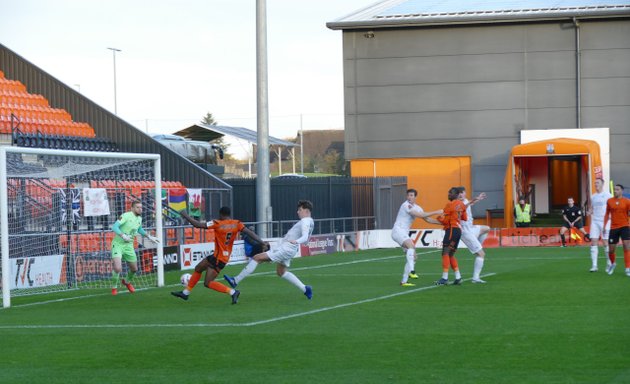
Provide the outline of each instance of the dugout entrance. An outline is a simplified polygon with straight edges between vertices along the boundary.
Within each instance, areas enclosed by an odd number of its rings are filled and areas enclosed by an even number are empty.
[[[506,227],[514,227],[514,218],[513,214],[514,206],[520,196],[527,196],[530,203],[535,202],[535,208],[537,213],[550,213],[555,209],[563,207],[568,197],[573,196],[578,205],[584,206],[593,190],[595,178],[603,177],[599,144],[596,141],[566,138],[554,138],[515,146],[511,150],[506,171],[504,184],[505,214],[504,218]]]

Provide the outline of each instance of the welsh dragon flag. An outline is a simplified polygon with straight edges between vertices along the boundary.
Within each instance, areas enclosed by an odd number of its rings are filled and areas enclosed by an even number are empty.
[[[191,216],[196,217],[200,217],[202,208],[202,189],[187,189],[188,195],[188,202],[189,212]]]

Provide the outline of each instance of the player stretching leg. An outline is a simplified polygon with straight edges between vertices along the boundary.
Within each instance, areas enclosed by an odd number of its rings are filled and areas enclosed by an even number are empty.
[[[614,189],[614,196],[607,201],[605,216],[604,221],[606,225],[610,219],[609,248],[609,256],[611,264],[607,271],[608,275],[612,275],[616,266],[616,257],[615,252],[616,246],[620,239],[622,240],[624,253],[625,269],[626,275],[630,277],[630,227],[629,223],[630,213],[630,199],[623,197],[623,192],[624,188],[621,184],[617,184]]]
[[[601,237],[604,244],[604,250],[607,264],[606,271],[610,269],[609,249],[608,242],[610,227],[610,221],[604,227],[604,219],[607,201],[612,197],[610,193],[604,189],[605,182],[599,177],[595,182],[596,193],[591,196],[591,203],[588,212],[591,217],[590,233],[589,233],[591,241],[590,252],[592,262],[592,266],[590,272],[598,272],[598,245],[600,237]]]
[[[134,237],[138,234],[145,236],[154,243],[158,243],[158,238],[147,234],[142,227],[142,203],[136,200],[132,202],[131,210],[125,213],[113,224],[112,229],[116,234],[111,243],[112,267],[112,295],[117,295],[118,291],[118,285],[120,281],[120,274],[122,271],[122,261],[126,262],[128,266],[128,272],[125,278],[122,279],[122,284],[126,286],[130,293],[134,293],[136,288],[132,285],[137,269],[137,259],[134,247]]]
[[[314,228],[314,222],[311,216],[313,207],[311,202],[307,200],[299,200],[297,207],[298,207],[297,214],[300,220],[288,231],[277,247],[265,252],[255,255],[252,259],[238,275],[233,277],[224,274],[224,278],[234,289],[244,279],[249,275],[254,272],[259,263],[266,262],[275,262],[277,275],[288,281],[300,289],[309,300],[312,299],[313,292],[312,287],[308,285],[304,285],[300,279],[287,269],[290,265],[291,259],[296,256],[299,250],[299,245],[307,242]]]
[[[443,224],[445,232],[443,240],[442,263],[443,271],[442,278],[435,282],[436,285],[448,285],[448,280],[449,266],[455,271],[455,279],[452,285],[460,285],[462,281],[461,275],[455,255],[461,236],[461,221],[467,221],[466,205],[458,198],[459,194],[459,187],[452,187],[448,193],[449,202],[444,209],[444,217],[438,220]]]
[[[408,282],[408,278],[416,279],[419,277],[415,273],[415,262],[417,257],[415,251],[415,245],[409,234],[410,228],[415,218],[421,218],[430,223],[439,224],[437,220],[428,217],[435,214],[441,214],[442,210],[431,212],[424,212],[422,208],[416,204],[417,194],[417,190],[413,189],[408,189],[406,193],[406,201],[402,203],[398,212],[391,234],[392,239],[402,247],[406,257],[406,261],[401,282],[401,286],[414,286],[416,285]]]
[[[483,242],[488,235],[490,227],[483,225],[474,225],[472,212],[470,207],[485,198],[486,194],[482,193],[471,201],[466,198],[466,190],[463,186],[458,188],[460,192],[459,195],[459,199],[467,206],[466,210],[467,220],[461,221],[462,231],[462,235],[461,239],[468,248],[471,253],[476,256],[474,261],[473,270],[472,283],[485,283],[485,281],[480,278],[481,271],[483,267],[485,258],[485,252],[482,246]]]
[[[240,295],[239,291],[228,287],[215,280],[218,275],[228,262],[231,255],[234,241],[238,233],[242,232],[259,244],[264,249],[269,245],[265,242],[252,231],[245,227],[243,223],[238,220],[231,219],[231,211],[229,207],[222,207],[219,211],[219,219],[206,222],[201,222],[196,220],[191,217],[184,211],[180,212],[181,216],[197,228],[209,229],[213,229],[215,234],[215,248],[214,253],[201,260],[196,266],[187,286],[183,291],[171,292],[172,295],[183,299],[188,300],[190,294],[199,280],[205,270],[204,286],[215,291],[230,295],[232,300],[232,304],[236,304]]]

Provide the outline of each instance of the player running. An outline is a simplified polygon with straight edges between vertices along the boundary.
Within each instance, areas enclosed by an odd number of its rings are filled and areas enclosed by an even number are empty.
[[[134,239],[137,233],[146,237],[151,241],[155,243],[159,242],[157,238],[146,233],[142,227],[142,204],[139,200],[134,200],[131,206],[131,210],[121,215],[119,219],[113,224],[112,229],[115,234],[111,244],[112,270],[112,295],[117,295],[118,291],[118,285],[120,281],[120,274],[122,271],[122,261],[127,262],[128,270],[126,277],[122,279],[122,285],[126,286],[130,293],[134,293],[136,288],[132,285],[137,270],[137,257],[134,248]]]
[[[418,275],[415,272],[415,262],[417,258],[415,250],[415,245],[409,234],[410,228],[415,218],[421,218],[429,223],[440,225],[440,222],[428,216],[444,213],[440,210],[431,212],[424,212],[422,208],[416,204],[417,194],[417,190],[413,189],[408,189],[406,193],[406,201],[402,203],[398,212],[391,234],[392,239],[402,247],[406,257],[406,263],[404,269],[403,276],[400,285],[406,287],[416,285],[408,282],[408,278],[417,279]]]
[[[272,249],[262,253],[255,255],[252,259],[238,275],[234,277],[224,274],[224,278],[234,289],[245,278],[254,272],[259,263],[266,262],[275,262],[277,275],[290,282],[300,289],[310,301],[313,294],[312,287],[308,285],[304,285],[300,279],[287,269],[290,265],[291,259],[295,257],[299,250],[299,245],[307,242],[314,228],[314,222],[311,216],[313,207],[311,202],[307,200],[299,200],[297,207],[297,214],[300,220],[289,230],[279,244]]]
[[[615,252],[616,246],[620,239],[622,240],[624,253],[625,269],[626,275],[630,277],[630,227],[629,223],[630,213],[630,199],[623,197],[624,186],[618,183],[614,188],[614,196],[607,201],[604,223],[607,225],[610,219],[609,250],[610,267],[608,267],[606,272],[610,275],[612,275],[616,266],[616,257]]]
[[[485,252],[482,246],[483,242],[487,238],[490,228],[485,225],[474,225],[472,220],[474,220],[471,209],[471,206],[486,198],[486,193],[480,193],[477,197],[470,201],[466,198],[466,188],[462,186],[457,189],[459,189],[459,199],[465,204],[467,220],[463,220],[460,222],[462,230],[462,234],[461,239],[472,254],[476,256],[474,261],[472,283],[478,283],[482,284],[487,282],[480,278],[481,271],[483,267],[485,258]]]
[[[598,272],[598,243],[601,236],[604,245],[604,250],[606,257],[606,261],[607,265],[606,270],[610,269],[609,249],[608,242],[610,227],[610,221],[604,227],[604,218],[606,211],[607,201],[613,196],[604,188],[605,182],[600,178],[595,179],[595,186],[596,192],[591,197],[591,202],[587,214],[591,216],[590,230],[589,233],[591,241],[590,252],[592,262],[592,266],[590,272]]]
[[[201,222],[196,220],[191,217],[184,211],[180,212],[181,216],[197,228],[206,228],[214,230],[215,238],[215,248],[213,253],[202,260],[197,264],[186,288],[182,291],[171,292],[172,295],[183,299],[188,300],[190,294],[199,280],[202,274],[205,270],[204,286],[215,291],[230,295],[232,300],[232,304],[236,304],[240,295],[239,291],[228,287],[219,282],[214,281],[218,275],[228,262],[232,252],[233,244],[239,232],[242,232],[265,248],[269,246],[252,231],[245,227],[243,223],[238,220],[231,219],[231,211],[229,207],[222,207],[219,211],[219,219],[206,222]]]
[[[444,216],[438,219],[443,225],[445,232],[443,240],[442,261],[443,273],[442,278],[435,282],[436,285],[448,285],[449,264],[454,271],[456,277],[452,285],[461,285],[462,281],[461,274],[459,270],[457,260],[454,256],[461,238],[462,231],[460,222],[467,220],[466,206],[459,198],[459,187],[452,187],[448,192],[449,203],[444,207]]]

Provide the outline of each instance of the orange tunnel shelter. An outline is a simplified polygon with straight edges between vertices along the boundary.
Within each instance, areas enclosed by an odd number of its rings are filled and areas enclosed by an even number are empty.
[[[527,184],[526,180],[529,168],[537,166],[537,158],[569,156],[579,156],[582,160],[582,168],[587,178],[588,191],[594,191],[594,179],[603,177],[599,144],[595,141],[567,138],[557,138],[518,145],[513,147],[509,157],[504,184],[504,197],[505,205],[504,212],[505,226],[509,228],[514,226],[514,220],[513,213],[515,201],[517,200],[523,184]],[[573,177],[570,173],[578,171],[571,168],[560,170],[566,174],[559,174],[560,179]],[[559,199],[553,195],[551,199]]]

